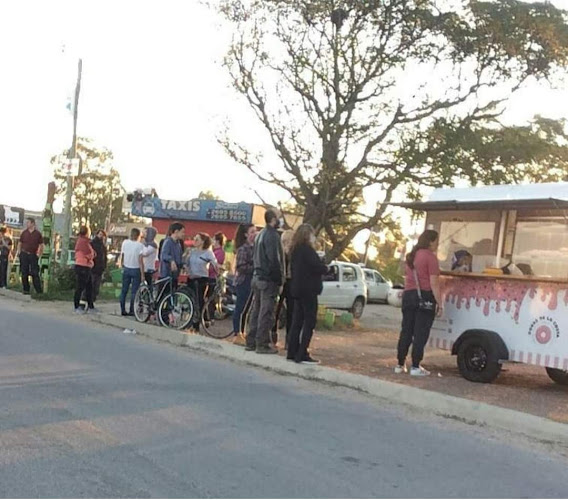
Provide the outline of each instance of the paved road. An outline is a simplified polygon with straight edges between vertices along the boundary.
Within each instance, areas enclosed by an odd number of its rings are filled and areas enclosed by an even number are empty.
[[[489,432],[449,421],[426,419],[342,389],[329,388],[190,353],[186,350],[64,318],[42,317],[0,297],[0,497],[488,497],[564,497],[568,492],[567,460],[540,445],[510,444]]]

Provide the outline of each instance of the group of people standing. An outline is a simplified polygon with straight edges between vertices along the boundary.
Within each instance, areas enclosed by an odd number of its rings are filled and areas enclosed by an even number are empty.
[[[31,291],[30,282],[31,277],[35,292],[39,294],[43,293],[43,289],[40,276],[39,260],[44,250],[44,243],[42,233],[37,230],[35,220],[31,217],[26,219],[26,227],[22,232],[20,236],[15,254],[14,253],[14,242],[7,227],[0,227],[0,288],[7,288],[8,282],[8,270],[9,262],[19,257],[20,268],[22,279],[22,287],[24,295],[30,295]]]
[[[317,364],[308,351],[317,320],[318,298],[323,288],[322,279],[329,269],[316,252],[316,237],[314,229],[308,224],[303,224],[295,231],[287,230],[281,236],[278,230],[282,223],[280,215],[276,210],[267,210],[265,214],[266,227],[259,234],[253,224],[240,224],[235,237],[236,259],[235,287],[237,300],[232,320],[232,327],[235,343],[241,343],[247,351],[254,351],[259,354],[277,354],[276,340],[273,335],[276,328],[280,306],[286,304],[287,313],[285,346],[288,360],[298,363]],[[177,222],[170,226],[167,237],[157,248],[155,228],[145,228],[140,242],[141,231],[133,228],[129,239],[122,244],[121,255],[123,279],[120,301],[122,316],[134,315],[134,298],[141,281],[151,284],[157,269],[161,278],[171,277],[176,287],[180,272],[185,268],[197,298],[200,311],[204,306],[207,294],[212,292],[225,260],[225,236],[219,232],[212,238],[204,232],[194,236],[192,249],[184,251],[185,227]],[[395,368],[396,374],[407,373],[406,360],[411,344],[413,347],[410,375],[425,376],[430,373],[421,366],[425,348],[435,316],[442,314],[439,281],[440,268],[436,255],[438,232],[428,229],[420,237],[417,244],[408,255],[406,261],[405,289],[402,307],[403,320],[398,346],[398,364]],[[93,310],[99,291],[101,278],[107,263],[106,234],[100,230],[91,241],[88,227],[81,227],[75,250],[77,283],[75,298],[75,311],[82,312]],[[79,302],[84,292],[88,305],[82,311]],[[1,231],[0,248],[8,246]],[[130,309],[126,310],[126,297],[131,292]],[[195,331],[199,331],[199,321],[192,326]],[[248,331],[244,335],[248,318]]]
[[[82,314],[90,312],[96,312],[95,303],[99,294],[104,272],[107,266],[107,257],[106,234],[104,230],[99,230],[91,241],[90,237],[91,235],[90,229],[86,226],[82,226],[79,231],[75,247],[75,267],[76,283],[74,297],[74,310],[76,314]],[[84,298],[86,302],[86,306],[81,306],[81,300]]]
[[[207,295],[213,292],[217,278],[225,261],[225,236],[221,233],[216,233],[212,239],[207,233],[200,232],[193,237],[193,247],[186,250],[184,245],[185,233],[185,228],[180,222],[174,222],[170,227],[166,238],[158,246],[156,242],[157,230],[152,227],[145,228],[140,242],[141,231],[135,228],[131,232],[130,239],[124,242],[121,249],[121,263],[123,271],[121,295],[120,299],[121,311],[122,316],[134,316],[134,298],[141,283],[145,282],[151,285],[157,270],[160,278],[171,278],[175,289],[181,271],[185,268],[198,301],[200,311],[204,306]],[[199,319],[200,315],[196,315],[196,320],[192,327],[194,331],[199,331]],[[129,310],[126,309],[126,301],[129,291],[131,296]]]
[[[280,236],[278,230],[282,223],[280,215],[276,210],[268,210],[265,214],[266,227],[258,234],[254,225],[242,225],[237,232],[235,244],[237,250],[236,259],[236,283],[237,303],[233,318],[233,330],[236,339],[243,338],[246,351],[254,351],[259,354],[278,354],[272,334],[278,321],[277,306],[279,296],[287,305],[287,330],[286,339],[287,359],[299,363],[319,363],[310,356],[309,347],[317,319],[318,297],[322,290],[322,277],[327,271],[327,267],[319,257],[315,249],[316,239],[314,229],[308,224],[303,224],[295,231],[286,231]],[[245,338],[244,331],[246,322],[243,317],[245,313],[247,301],[250,305],[248,331]]]

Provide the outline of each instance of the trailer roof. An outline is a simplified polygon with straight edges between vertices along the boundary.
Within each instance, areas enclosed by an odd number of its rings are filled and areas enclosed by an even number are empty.
[[[568,181],[558,183],[549,183],[525,185],[506,185],[460,188],[446,188],[436,189],[426,201],[413,202],[396,204],[398,206],[419,210],[458,210],[497,209],[532,208],[539,209],[568,208]]]

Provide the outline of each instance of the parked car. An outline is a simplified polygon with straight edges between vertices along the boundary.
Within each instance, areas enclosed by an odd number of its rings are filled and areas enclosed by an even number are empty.
[[[384,278],[378,271],[364,267],[363,270],[368,291],[367,296],[367,303],[377,302],[388,303],[388,295],[392,285],[389,281]]]
[[[367,285],[365,281],[363,271],[360,266],[351,263],[334,261],[329,266],[329,271],[323,278],[323,291],[319,300],[320,304],[330,308],[350,311],[355,318],[361,318],[367,301]]]
[[[402,299],[404,291],[404,286],[400,285],[397,285],[392,287],[389,291],[387,300],[388,304],[395,307],[400,308],[402,307]]]

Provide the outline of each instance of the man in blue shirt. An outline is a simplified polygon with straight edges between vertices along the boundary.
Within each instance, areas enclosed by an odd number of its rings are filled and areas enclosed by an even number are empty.
[[[177,279],[183,264],[182,259],[182,247],[180,244],[180,240],[182,243],[185,235],[185,228],[180,222],[175,222],[170,226],[167,237],[163,245],[160,256],[160,278],[172,277],[174,281],[174,289],[177,285]]]

